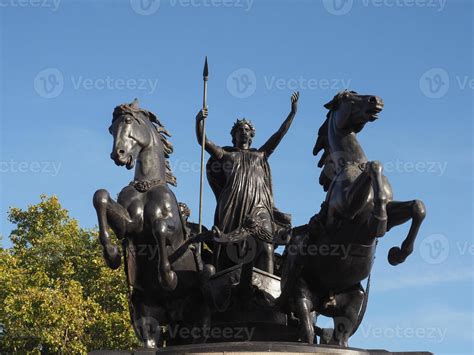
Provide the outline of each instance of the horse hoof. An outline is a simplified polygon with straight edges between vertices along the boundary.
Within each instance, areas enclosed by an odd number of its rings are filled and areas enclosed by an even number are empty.
[[[103,257],[108,267],[112,269],[113,270],[115,270],[119,268],[121,264],[121,256],[118,250],[117,246],[116,246],[109,243],[103,247]]]
[[[389,263],[393,266],[395,266],[404,262],[407,256],[405,254],[399,247],[392,247],[389,251],[388,255],[388,259]]]
[[[178,281],[177,276],[175,272],[171,270],[163,272],[158,271],[158,282],[162,289],[166,291],[173,291],[176,289]]]
[[[155,340],[151,339],[149,339],[144,342],[144,348],[149,349],[156,349],[157,347]]]
[[[205,264],[203,269],[202,272],[202,278],[205,280],[207,280],[216,273],[216,270],[214,266],[210,264]]]
[[[177,286],[178,280],[176,273],[174,271],[170,270],[171,271],[166,272],[165,278],[166,282],[166,288],[170,291],[171,291],[175,290]]]

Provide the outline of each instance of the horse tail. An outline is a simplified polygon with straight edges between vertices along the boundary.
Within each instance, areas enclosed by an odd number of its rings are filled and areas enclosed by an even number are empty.
[[[364,294],[364,299],[360,310],[358,316],[356,323],[350,336],[352,336],[358,329],[361,323],[366,311],[368,302],[370,287],[370,281],[371,275],[369,274],[367,281],[366,288]]]

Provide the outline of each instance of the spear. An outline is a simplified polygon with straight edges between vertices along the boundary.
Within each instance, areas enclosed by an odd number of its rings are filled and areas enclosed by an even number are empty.
[[[199,212],[199,233],[202,233],[202,218],[203,196],[204,169],[205,145],[205,141],[206,137],[205,130],[205,119],[203,119],[202,125],[201,160],[200,184]],[[205,61],[203,72],[203,81],[204,85],[203,90],[203,108],[207,108],[207,90],[208,72],[208,68],[207,55]],[[201,248],[201,244],[199,244],[199,252]]]

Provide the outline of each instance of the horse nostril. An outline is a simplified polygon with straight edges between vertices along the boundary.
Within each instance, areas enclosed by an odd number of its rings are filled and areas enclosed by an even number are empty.
[[[375,96],[371,96],[369,99],[369,103],[373,104],[377,103],[377,100]]]
[[[122,149],[121,148],[118,152],[119,155],[124,155],[125,153],[126,152]]]

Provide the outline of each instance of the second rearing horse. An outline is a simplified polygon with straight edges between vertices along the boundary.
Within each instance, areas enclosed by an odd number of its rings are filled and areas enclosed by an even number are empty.
[[[322,149],[324,152],[318,164],[319,167],[325,166],[320,177],[320,182],[327,194],[326,200],[327,210],[327,218],[325,225],[331,229],[335,228],[338,220],[342,218],[353,220],[357,217],[368,216],[367,227],[368,237],[377,238],[381,237],[393,227],[404,223],[411,219],[412,224],[409,232],[401,247],[394,247],[389,250],[388,260],[391,265],[397,265],[403,262],[413,251],[414,242],[425,213],[425,206],[420,200],[415,200],[403,202],[393,201],[392,189],[387,179],[383,174],[382,164],[377,161],[369,161],[357,139],[356,134],[362,130],[366,123],[375,121],[382,110],[384,105],[381,98],[373,95],[360,95],[353,91],[343,91],[335,96],[325,107],[329,109],[328,116],[318,133],[318,138],[313,151],[316,156]]]
[[[321,210],[308,224],[293,229],[293,236],[284,253],[285,259],[282,272],[282,294],[278,304],[295,313],[300,322],[302,341],[313,343],[315,332],[313,322],[314,312],[334,319],[334,330],[328,342],[342,346],[348,346],[348,339],[357,330],[365,311],[368,295],[368,287],[364,291],[360,282],[369,277],[372,267],[377,240],[393,227],[411,220],[411,226],[407,236],[400,247],[391,248],[387,258],[391,265],[401,264],[413,251],[414,242],[425,215],[425,205],[419,200],[401,202],[392,200],[392,190],[387,178],[382,174],[382,165],[376,161],[369,161],[357,139],[357,135],[368,123],[376,120],[383,107],[382,98],[370,95],[360,95],[352,91],[342,91],[324,106],[329,110],[327,118],[319,130],[313,154],[324,152],[317,166],[324,168],[320,176],[320,182],[327,194]],[[316,328],[320,336],[325,337],[321,329]]]

